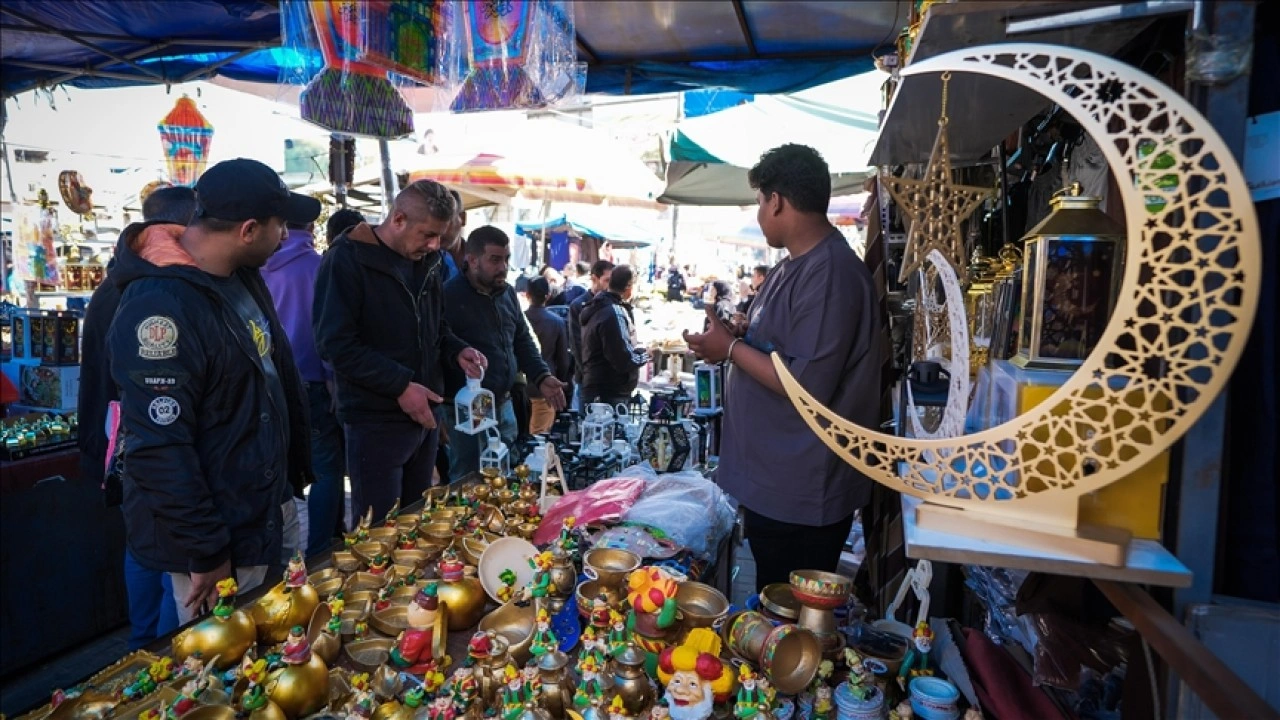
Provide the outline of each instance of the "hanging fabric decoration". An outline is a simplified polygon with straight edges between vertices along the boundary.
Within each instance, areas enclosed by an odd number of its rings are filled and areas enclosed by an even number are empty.
[[[25,207],[19,214],[18,228],[14,238],[14,267],[13,274],[15,287],[21,288],[24,281],[56,286],[60,281],[56,247],[62,241],[55,210],[50,207],[47,191],[40,190],[38,207]]]
[[[467,74],[451,108],[456,112],[498,109],[539,108],[566,100],[579,94],[585,84],[585,67],[577,63],[573,11],[573,4],[564,0],[469,0],[464,4]]]
[[[157,125],[160,135],[171,184],[179,186],[193,187],[207,165],[207,159],[214,128],[199,111],[194,101],[184,94],[177,102],[173,108]]]

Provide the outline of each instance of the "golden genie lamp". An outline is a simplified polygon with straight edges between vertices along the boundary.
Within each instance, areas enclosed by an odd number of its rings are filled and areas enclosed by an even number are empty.
[[[300,550],[290,561],[282,582],[273,588],[250,607],[250,614],[257,628],[258,638],[261,643],[276,644],[282,642],[289,636],[290,629],[296,626],[306,626],[320,603],[320,596],[310,583]]]
[[[330,674],[325,662],[312,650],[301,625],[290,630],[282,649],[283,668],[270,673],[267,679],[266,688],[270,700],[279,706],[289,720],[293,720],[310,715],[324,708],[328,704]]]
[[[236,582],[232,577],[219,582],[216,587],[219,598],[211,616],[178,634],[172,641],[174,657],[179,663],[197,652],[209,659],[222,671],[236,664],[256,644],[257,632],[254,621],[249,614],[234,607],[234,597],[238,589]]]

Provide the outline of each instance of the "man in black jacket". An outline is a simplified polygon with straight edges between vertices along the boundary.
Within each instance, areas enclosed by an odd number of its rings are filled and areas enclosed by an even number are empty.
[[[188,622],[203,606],[214,606],[217,581],[235,575],[243,591],[263,582],[268,566],[280,560],[283,525],[282,503],[301,494],[311,477],[307,404],[290,347],[258,270],[282,242],[285,222],[311,223],[321,210],[318,201],[289,192],[273,170],[257,161],[237,159],[211,167],[196,184],[198,210],[190,225],[150,224],[130,226],[112,274],[123,295],[108,336],[110,372],[121,393],[119,444],[123,470],[123,503],[128,548],[142,566],[170,573],[180,622]]]
[[[101,486],[107,507],[121,505],[122,486],[117,470],[106,472],[108,439],[104,429],[109,406],[119,399],[119,393],[112,379],[107,354],[107,334],[120,302],[121,290],[115,285],[114,258],[109,264],[105,280],[93,293],[85,313],[81,342],[81,379],[77,408],[82,427],[79,436],[82,479]],[[177,627],[177,614],[168,574],[141,566],[126,547],[125,551],[124,572],[131,629],[129,650],[140,648]],[[197,208],[194,189],[178,186],[159,188],[146,197],[142,204],[143,222],[187,225]],[[124,247],[127,234],[121,233],[115,254],[119,255]]]
[[[483,226],[473,231],[466,241],[467,261],[464,274],[450,280],[444,287],[446,314],[449,322],[469,344],[483,352],[489,361],[482,385],[495,394],[501,438],[511,448],[514,444],[518,430],[509,393],[518,370],[532,380],[532,385],[557,413],[565,407],[564,384],[551,374],[538,349],[513,289],[506,281],[510,256],[509,237],[501,230],[492,226]],[[451,480],[456,481],[479,468],[480,440],[454,431],[451,435]],[[446,369],[447,398],[453,399],[466,382],[462,373],[451,367]]]
[[[395,199],[390,217],[377,227],[362,223],[344,233],[326,254],[317,279],[313,316],[314,333],[321,356],[333,366],[337,380],[338,418],[344,423],[354,514],[361,515],[371,507],[376,518],[385,515],[397,500],[408,505],[431,485],[439,436],[438,423],[452,419],[441,415],[439,407],[445,387],[443,365],[461,367],[467,375],[479,376],[489,361],[452,332],[443,309],[441,241],[455,215],[454,201],[446,187],[429,180],[409,184]]]
[[[525,314],[539,345],[542,357],[550,370],[567,387],[573,377],[573,362],[569,352],[566,325],[565,321],[545,307],[550,293],[549,285],[544,278],[535,278],[529,282],[526,293],[529,305]],[[544,398],[532,398],[531,403],[530,434],[537,435],[548,433],[554,422],[556,413]],[[572,393],[565,393],[567,398]]]
[[[569,306],[568,321],[568,336],[574,363],[574,378],[579,394],[583,383],[583,358],[581,312],[583,308],[595,295],[606,290],[614,264],[607,260],[598,260],[590,267],[590,287],[587,293],[573,301]]]
[[[584,382],[581,395],[583,405],[595,402],[607,403],[611,406],[628,403],[638,383],[639,369],[649,362],[649,355],[644,349],[635,347],[634,321],[629,303],[634,285],[634,277],[630,266],[620,265],[612,269],[607,291],[598,294],[582,309]]]

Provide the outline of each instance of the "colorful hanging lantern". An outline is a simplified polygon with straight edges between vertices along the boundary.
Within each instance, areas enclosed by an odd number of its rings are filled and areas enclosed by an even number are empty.
[[[177,101],[174,107],[158,124],[163,149],[171,183],[178,186],[193,187],[207,165],[207,158],[213,132],[213,127],[199,111],[194,101],[185,95]]]
[[[542,107],[567,95],[573,90],[576,61],[572,7],[562,0],[470,0],[465,5],[464,40],[468,65],[468,73],[451,108],[456,112],[495,109],[531,108]]]

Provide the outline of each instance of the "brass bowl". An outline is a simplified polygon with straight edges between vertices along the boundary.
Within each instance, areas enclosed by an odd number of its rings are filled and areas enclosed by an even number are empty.
[[[383,526],[369,529],[368,533],[370,542],[379,542],[385,545],[389,548],[394,546],[398,538],[399,530],[395,526],[389,527]]]
[[[575,591],[579,613],[584,619],[589,617],[594,599],[601,594],[604,595],[608,606],[615,609],[621,609],[622,598],[620,594],[615,588],[605,585],[599,580],[588,580],[578,585]]]
[[[539,523],[521,523],[515,527],[514,534],[527,540],[533,541],[532,540],[539,527]]]
[[[614,548],[596,548],[586,552],[583,557],[583,563],[584,573],[591,579],[601,580],[608,586],[619,590],[624,587],[627,576],[641,566],[641,558],[635,553],[626,550]]]
[[[347,661],[356,671],[361,672],[373,673],[389,659],[389,652],[396,646],[393,638],[370,638],[347,643],[343,646],[343,653]]]
[[[517,494],[509,489],[503,489],[498,491],[495,498],[499,507],[509,507],[512,502],[516,500]]]
[[[377,598],[376,590],[365,589],[356,591],[344,590],[344,599],[345,603],[344,616],[347,611],[358,608],[363,605],[365,609],[370,608]]]
[[[362,543],[358,543],[351,548],[351,552],[367,567],[373,560],[376,555],[381,554],[385,557],[390,551],[392,545],[382,542],[370,540]]]
[[[408,601],[397,603],[393,603],[387,608],[380,610],[375,610],[370,616],[368,620],[370,627],[377,632],[387,637],[394,638],[402,631],[408,628],[407,619]]]
[[[397,549],[392,551],[392,560],[396,565],[405,566],[414,569],[421,569],[426,565],[430,558],[428,551],[417,549]]]
[[[235,720],[236,716],[236,710],[232,707],[228,705],[201,705],[190,710],[182,716],[185,720]]]
[[[676,596],[677,611],[683,627],[685,631],[700,627],[718,629],[728,613],[730,605],[728,600],[721,592],[710,586],[699,582],[687,581],[678,585]]]
[[[771,631],[764,644],[759,660],[762,671],[779,693],[790,695],[798,693],[805,689],[813,679],[823,658],[822,644],[816,635],[809,630],[796,625],[782,625]]]
[[[479,483],[469,488],[467,492],[473,496],[478,501],[482,503],[486,502],[491,496],[492,490],[487,484]]]
[[[488,540],[482,540],[468,536],[464,536],[459,542],[461,554],[468,564],[473,565],[478,565],[482,554],[489,544]]]
[[[348,579],[344,591],[345,594],[355,593],[366,590],[377,590],[385,586],[388,581],[387,575],[378,575],[366,572],[359,572],[352,574]]]
[[[454,506],[452,507],[444,507],[435,509],[429,513],[429,522],[452,522],[466,515],[468,511],[466,508]]]
[[[815,570],[801,570],[790,573],[790,584],[793,595],[800,604],[814,608],[829,610],[844,606],[853,590],[853,580],[846,576]]]
[[[346,580],[339,572],[336,576],[319,582],[313,582],[313,586],[321,599],[325,599],[342,590]]]
[[[397,516],[395,526],[397,533],[406,533],[417,528],[420,522],[420,516],[415,513],[408,513]]]
[[[434,520],[421,528],[423,534],[430,540],[436,541],[437,544],[442,543],[452,543],[454,536],[454,526],[452,522],[448,521],[438,521]]]
[[[488,614],[479,622],[478,631],[494,630],[509,643],[508,650],[517,667],[523,667],[531,657],[530,650],[536,627],[535,621],[536,617],[532,602],[522,607],[513,602],[509,602]]]
[[[336,551],[332,554],[332,567],[342,573],[352,573],[358,571],[361,567],[361,560],[353,552],[346,550]]]
[[[762,607],[781,619],[795,621],[799,614],[800,606],[793,593],[790,585],[786,583],[773,583],[764,587],[758,596]]]

